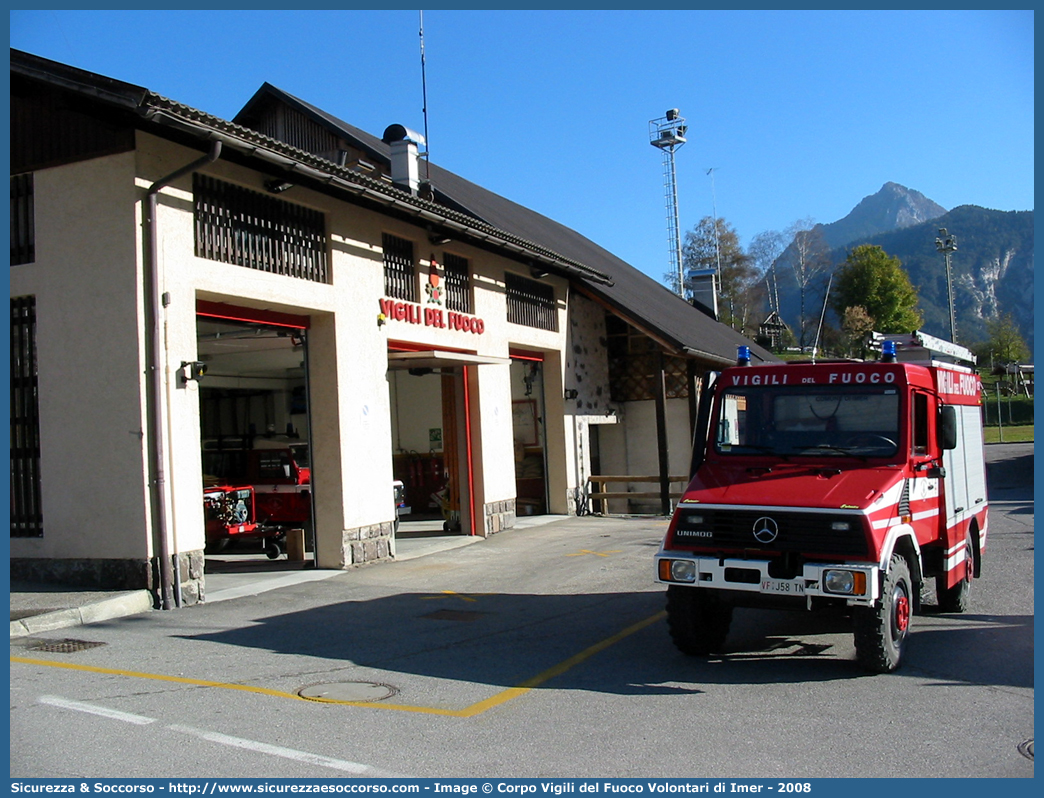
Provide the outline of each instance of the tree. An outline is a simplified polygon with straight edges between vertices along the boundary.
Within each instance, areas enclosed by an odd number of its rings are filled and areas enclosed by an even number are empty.
[[[860,245],[850,252],[845,262],[836,272],[831,304],[839,318],[844,319],[846,310],[851,307],[861,306],[873,321],[877,333],[906,333],[918,329],[922,322],[917,293],[899,259],[889,256],[880,246]]]
[[[848,306],[844,311],[842,319],[842,330],[848,354],[865,358],[865,343],[867,335],[874,330],[874,320],[862,305]]]
[[[686,274],[693,270],[710,270],[714,272],[717,291],[719,320],[744,331],[751,325],[756,303],[753,293],[757,282],[757,272],[751,265],[739,242],[739,238],[734,228],[721,218],[704,217],[694,228],[686,233],[683,246],[683,268]],[[687,284],[686,295],[691,298],[693,294],[692,284]]]
[[[815,225],[811,217],[795,221],[785,232],[785,236],[793,240],[779,260],[790,267],[798,285],[800,306],[799,333],[800,346],[804,347],[806,342],[806,298],[814,284],[829,268],[829,249],[819,226]]]
[[[755,235],[748,246],[747,255],[749,261],[757,274],[762,278],[768,299],[769,311],[779,313],[779,300],[775,266],[776,262],[785,249],[786,240],[783,233],[775,230],[769,230]]]
[[[990,361],[1002,364],[1026,362],[1030,356],[1029,349],[1021,335],[1014,317],[1010,314],[1006,314],[986,322],[987,331],[989,338],[986,343],[976,348],[981,359],[989,357]]]

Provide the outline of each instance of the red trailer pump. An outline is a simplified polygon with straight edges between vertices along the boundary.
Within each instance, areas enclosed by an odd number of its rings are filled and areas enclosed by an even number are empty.
[[[311,521],[311,487],[308,443],[299,440],[278,436],[271,438],[258,438],[248,441],[236,438],[205,442],[202,453],[205,483],[250,484],[256,513],[250,516],[258,523],[254,537],[263,539],[266,555],[273,560],[280,556],[287,530],[297,528],[307,528]]]
[[[882,350],[881,361],[827,361],[749,366],[749,353],[741,352],[740,365],[724,370],[704,397],[706,428],[697,436],[693,477],[676,509],[656,561],[656,580],[667,585],[668,628],[676,646],[686,654],[703,655],[723,649],[735,606],[815,609],[832,605],[850,608],[858,662],[872,672],[888,672],[898,667],[925,580],[934,578],[941,611],[965,612],[972,578],[978,576],[988,528],[980,385],[970,350],[918,332],[887,339],[876,333],[872,339]]]

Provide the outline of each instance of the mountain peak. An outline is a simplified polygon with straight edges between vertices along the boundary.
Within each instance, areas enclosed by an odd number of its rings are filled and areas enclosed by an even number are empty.
[[[833,223],[822,225],[823,234],[830,247],[838,247],[878,234],[919,224],[941,216],[946,213],[946,209],[926,197],[921,193],[889,180],[876,194],[864,197],[846,217]]]

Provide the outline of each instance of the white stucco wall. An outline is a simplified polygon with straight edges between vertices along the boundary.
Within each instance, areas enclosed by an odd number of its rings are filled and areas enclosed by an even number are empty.
[[[599,437],[602,470],[604,474],[653,476],[659,474],[655,401],[622,402],[617,425],[600,426]],[[669,399],[666,403],[669,472],[673,475],[688,475],[691,457],[691,446],[688,399]],[[658,490],[657,483],[613,483],[608,486],[609,491],[645,492]],[[610,511],[623,513],[636,510],[625,500],[611,500]],[[643,512],[659,512],[659,500],[641,500],[644,504]],[[674,483],[671,490],[678,490],[680,486]]]
[[[41,486],[45,535],[39,539],[11,539],[11,557],[112,558],[145,558],[149,552],[147,489],[144,448],[144,393],[138,379],[143,369],[141,278],[133,152],[38,171],[34,174],[36,262],[10,268],[10,296],[36,295],[41,451]]]

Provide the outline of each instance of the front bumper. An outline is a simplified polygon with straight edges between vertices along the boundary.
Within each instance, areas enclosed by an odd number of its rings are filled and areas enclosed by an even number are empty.
[[[800,576],[781,579],[770,574],[770,561],[733,558],[716,558],[702,557],[686,552],[673,552],[662,550],[655,556],[656,580],[663,584],[688,586],[706,589],[726,590],[775,597],[844,599],[850,605],[872,605],[879,599],[879,565],[867,563],[852,564],[842,563],[804,563]],[[843,590],[850,582],[851,590],[847,592]]]

